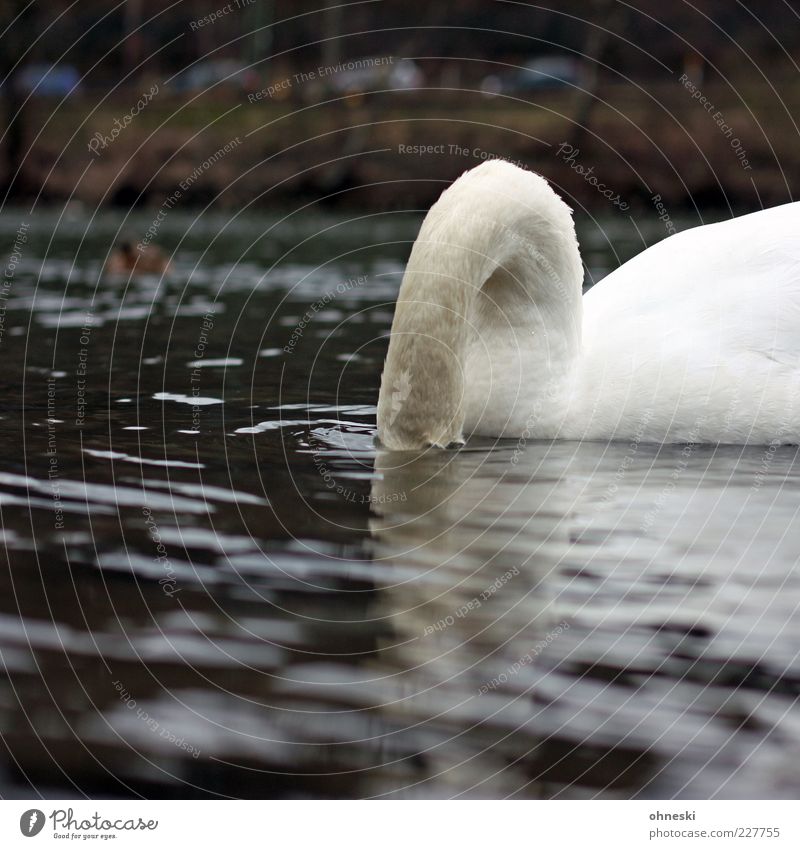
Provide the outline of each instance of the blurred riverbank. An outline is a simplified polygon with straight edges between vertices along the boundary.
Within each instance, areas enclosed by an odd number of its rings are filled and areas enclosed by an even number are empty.
[[[580,135],[575,128],[581,105],[577,91],[559,89],[522,97],[443,88],[378,92],[307,102],[266,97],[252,102],[241,92],[178,98],[163,86],[137,110],[143,92],[151,92],[151,85],[116,93],[99,105],[88,95],[31,100],[26,112],[26,156],[17,187],[23,197],[59,202],[78,201],[89,206],[160,207],[167,202],[188,206],[214,204],[222,208],[286,206],[309,200],[324,206],[387,209],[427,208],[448,182],[486,158],[505,157],[545,175],[574,206],[594,214],[657,209],[660,214],[714,207],[742,210],[787,202],[799,178],[794,117],[800,110],[800,86],[795,80],[780,87],[781,97],[770,100],[717,81],[702,89],[703,102],[676,74],[673,82],[641,88],[629,85],[603,86]]]

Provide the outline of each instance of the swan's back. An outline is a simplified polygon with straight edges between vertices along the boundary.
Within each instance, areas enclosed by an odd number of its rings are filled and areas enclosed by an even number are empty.
[[[643,252],[604,279],[584,296],[584,365],[579,392],[592,399],[597,413],[588,420],[587,435],[608,431],[613,416],[617,416],[624,431],[643,432],[643,438],[673,441],[727,441],[732,442],[797,441],[800,431],[800,203],[794,203],[678,233]]]

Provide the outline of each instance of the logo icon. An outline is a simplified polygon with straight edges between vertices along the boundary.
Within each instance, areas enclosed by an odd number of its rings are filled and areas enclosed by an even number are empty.
[[[30,809],[22,814],[20,818],[20,829],[23,835],[30,837],[38,835],[45,825],[45,815],[41,810],[35,809]]]

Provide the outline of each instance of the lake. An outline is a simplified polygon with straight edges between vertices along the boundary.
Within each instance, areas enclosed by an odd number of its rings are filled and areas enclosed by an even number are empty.
[[[470,440],[465,449],[412,456],[375,451],[375,402],[396,293],[420,217],[396,213],[190,214],[174,211],[158,224],[156,241],[176,257],[168,276],[106,277],[100,272],[110,245],[122,237],[140,240],[154,221],[152,212],[91,214],[70,206],[45,212],[5,211],[0,222],[8,246],[0,301],[2,370],[0,504],[5,559],[0,574],[0,790],[4,797],[78,797],[483,798],[797,798],[800,794],[799,534],[800,470],[796,448]],[[665,234],[664,225],[651,216],[578,221],[588,284]]]

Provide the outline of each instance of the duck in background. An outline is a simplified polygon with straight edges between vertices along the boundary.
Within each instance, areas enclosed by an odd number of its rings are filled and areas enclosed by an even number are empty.
[[[170,259],[155,245],[142,245],[135,248],[132,242],[127,240],[120,243],[111,253],[103,269],[106,274],[164,274],[170,269]]]

